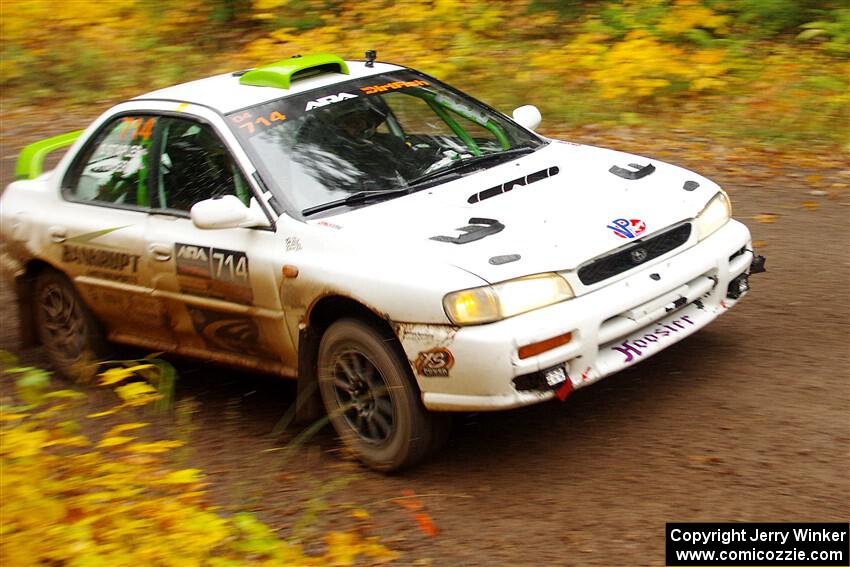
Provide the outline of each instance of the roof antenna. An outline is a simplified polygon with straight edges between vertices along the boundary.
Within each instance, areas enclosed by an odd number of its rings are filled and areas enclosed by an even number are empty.
[[[366,50],[365,55],[366,61],[365,66],[370,68],[374,66],[374,62],[377,54],[375,50]]]

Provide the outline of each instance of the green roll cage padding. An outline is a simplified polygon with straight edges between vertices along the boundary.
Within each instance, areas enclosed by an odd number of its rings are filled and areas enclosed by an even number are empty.
[[[73,144],[82,133],[82,130],[66,133],[32,143],[23,148],[18,157],[15,168],[15,180],[34,179],[41,175],[45,158],[50,153],[56,150]]]
[[[272,87],[284,89],[289,89],[294,75],[312,71],[316,74],[324,70],[333,70],[342,74],[350,74],[349,69],[345,61],[336,55],[324,53],[293,57],[251,70],[241,76],[239,82],[244,85]]]
[[[477,144],[471,136],[466,131],[449,113],[447,109],[432,99],[424,98],[429,106],[467,146],[472,154],[475,156],[481,155],[481,151]]]
[[[475,141],[466,131],[449,113],[450,112],[467,119],[470,119],[448,106],[442,104],[436,100],[436,95],[424,90],[412,89],[409,91],[401,91],[412,96],[425,100],[428,105],[467,146],[472,154],[476,156],[481,155],[480,149]],[[505,150],[510,149],[510,142],[505,134],[499,126],[489,120],[482,126],[491,132]]]

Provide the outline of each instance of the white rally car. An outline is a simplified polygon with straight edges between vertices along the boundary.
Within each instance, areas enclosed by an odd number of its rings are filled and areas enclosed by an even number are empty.
[[[32,144],[18,158],[15,181],[2,194],[3,264],[13,269],[25,344],[43,343],[58,372],[72,374],[82,358],[101,354],[105,339],[229,364],[299,379],[299,414],[315,413],[318,395],[343,443],[371,468],[392,471],[420,460],[445,437],[447,412],[508,409],[558,398],[645,359],[693,333],[736,304],[748,288],[748,273],[762,270],[763,258],[754,255],[747,227],[731,219],[729,198],[714,182],[680,167],[619,152],[549,139],[534,132],[541,115],[532,105],[518,108],[510,118],[427,75],[404,67],[374,61],[374,51],[363,61],[346,61],[329,54],[298,56],[248,71],[224,74],[148,93],[109,109],[86,129]],[[72,145],[54,170],[41,174],[45,154]]]

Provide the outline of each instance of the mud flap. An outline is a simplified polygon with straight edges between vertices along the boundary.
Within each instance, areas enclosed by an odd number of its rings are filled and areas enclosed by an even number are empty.
[[[318,381],[317,357],[319,342],[319,337],[315,331],[308,327],[299,332],[297,395],[296,393],[295,424],[313,423],[324,415],[324,407],[319,392]]]

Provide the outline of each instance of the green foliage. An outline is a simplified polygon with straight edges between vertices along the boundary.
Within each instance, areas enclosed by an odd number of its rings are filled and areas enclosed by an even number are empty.
[[[804,30],[797,35],[797,40],[808,42],[821,42],[825,50],[831,54],[838,56],[850,57],[850,6],[821,14],[822,19],[804,24],[800,27]]]
[[[329,51],[348,57],[361,57],[364,49],[379,48],[379,58],[418,67],[507,110],[522,103],[536,103],[545,111],[546,125],[635,124],[663,129],[692,119],[678,112],[685,104],[694,106],[709,129],[735,138],[756,131],[759,144],[795,138],[805,150],[807,141],[845,143],[846,129],[833,126],[846,120],[846,67],[850,52],[850,8],[840,0],[596,0],[496,0],[482,4],[463,0],[359,0],[130,0],[121,3],[96,0],[76,0],[74,10],[68,10],[62,0],[6,0],[0,26],[0,88],[17,102],[116,100],[147,90],[220,72],[257,66],[294,54]]]

